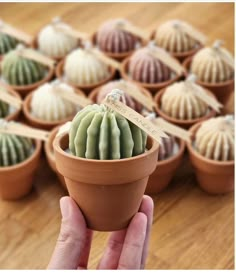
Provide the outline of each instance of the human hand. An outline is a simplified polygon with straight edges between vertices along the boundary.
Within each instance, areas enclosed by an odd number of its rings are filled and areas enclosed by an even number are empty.
[[[144,195],[140,208],[131,221],[127,229],[112,232],[110,236],[104,253],[96,269],[144,269],[148,250],[149,239],[153,216],[153,200],[148,196]],[[67,196],[60,199],[60,205],[62,216],[61,230],[57,241],[56,246],[47,269],[87,269],[92,239],[92,231],[87,228],[85,220],[80,210],[72,198]]]

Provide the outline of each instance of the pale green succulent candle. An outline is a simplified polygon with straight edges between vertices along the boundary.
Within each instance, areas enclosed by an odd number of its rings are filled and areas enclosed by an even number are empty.
[[[43,65],[39,63],[32,60],[27,59],[21,56],[17,53],[18,49],[10,51],[8,54],[7,53],[4,57],[1,66],[2,71],[2,75],[7,82],[12,85],[19,85],[19,86],[32,84],[43,79],[47,70],[47,68]]]
[[[22,137],[10,134],[0,133],[0,167],[2,167],[11,166],[19,163],[25,160],[31,155],[32,151],[32,146],[33,148],[32,141],[28,138]]]
[[[69,148],[71,153],[76,156],[91,159],[109,160],[126,158],[138,155],[144,152],[146,147],[147,135],[138,127],[119,114],[109,109],[104,105],[93,104],[86,107],[84,109],[77,113],[72,122],[69,134]]]

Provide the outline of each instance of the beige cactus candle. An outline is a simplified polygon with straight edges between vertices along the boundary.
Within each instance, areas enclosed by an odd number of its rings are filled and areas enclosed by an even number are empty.
[[[222,117],[213,118],[203,123],[196,133],[195,140],[195,147],[198,152],[205,157],[213,160],[220,161],[230,161],[234,160],[234,120],[233,116],[220,116]]]

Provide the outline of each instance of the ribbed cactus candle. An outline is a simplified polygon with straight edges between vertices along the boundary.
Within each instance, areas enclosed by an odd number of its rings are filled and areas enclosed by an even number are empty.
[[[14,135],[10,134],[0,133],[0,166],[3,167],[14,165],[19,163],[27,159],[31,154],[33,145],[32,144],[31,140],[27,138]]]
[[[123,23],[124,19],[113,19],[108,21],[106,21],[103,25],[102,24],[98,30],[97,35],[97,44],[99,48],[103,51],[113,53],[121,53],[131,51],[135,49],[138,39],[132,34],[119,28],[118,25]]]
[[[69,35],[57,28],[57,26],[63,27],[64,29],[68,29],[71,27],[60,20],[61,19],[57,17],[52,20],[51,24],[46,25],[40,32],[37,39],[38,39],[38,46],[40,51],[45,54],[51,57],[56,58],[62,58],[72,50],[78,45],[78,39],[75,38]]]
[[[79,157],[91,159],[109,160],[126,158],[138,155],[145,152],[147,136],[142,130],[125,118],[109,109],[103,105],[98,105],[94,104],[86,107],[76,115],[72,122],[69,137],[69,146],[71,153]]]
[[[234,118],[231,116],[222,117],[213,118],[202,123],[202,124],[196,133],[195,140],[195,146],[197,151],[202,155],[210,159],[220,161],[225,161],[234,160]]]
[[[234,76],[234,69],[227,64],[224,60],[222,60],[219,49],[220,49],[221,45],[220,41],[216,41],[213,45],[212,47],[206,47],[200,50],[193,58],[190,69],[192,73],[194,73],[197,77],[197,79],[203,82],[208,83],[218,83],[226,81],[232,79]],[[227,57],[231,59],[233,58],[231,54],[225,49],[224,48],[224,53]]]
[[[161,108],[164,113],[171,117],[184,120],[193,119],[206,115],[208,108],[207,104],[194,94],[194,88],[195,83],[191,81],[188,80],[184,81],[178,82],[168,86],[161,99]]]
[[[199,43],[194,39],[187,34],[185,32],[182,27],[182,21],[178,20],[171,20],[164,23],[157,28],[154,38],[158,46],[159,46],[165,49],[170,52],[177,53],[189,51],[199,46]]]
[[[170,68],[163,63],[151,54],[149,46],[138,50],[131,56],[129,66],[129,72],[130,76],[133,80],[138,81],[144,83],[149,83],[151,84],[163,82],[169,80],[171,77],[171,72]]]
[[[7,82],[12,85],[18,85],[20,86],[25,85],[29,85],[41,80],[44,78],[47,71],[47,68],[43,65],[39,63],[29,59],[27,59],[19,55],[17,51],[19,51],[22,49],[22,45],[18,45],[17,49],[11,51],[6,55],[5,55],[1,65],[2,73],[2,75]]]

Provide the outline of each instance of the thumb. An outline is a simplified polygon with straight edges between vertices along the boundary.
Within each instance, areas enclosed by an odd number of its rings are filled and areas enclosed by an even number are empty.
[[[60,205],[62,217],[61,227],[59,236],[57,240],[56,246],[49,264],[47,269],[77,269],[79,261],[80,256],[86,242],[87,232],[86,223],[82,214],[80,210],[76,204],[73,199],[67,196],[60,199]]]

